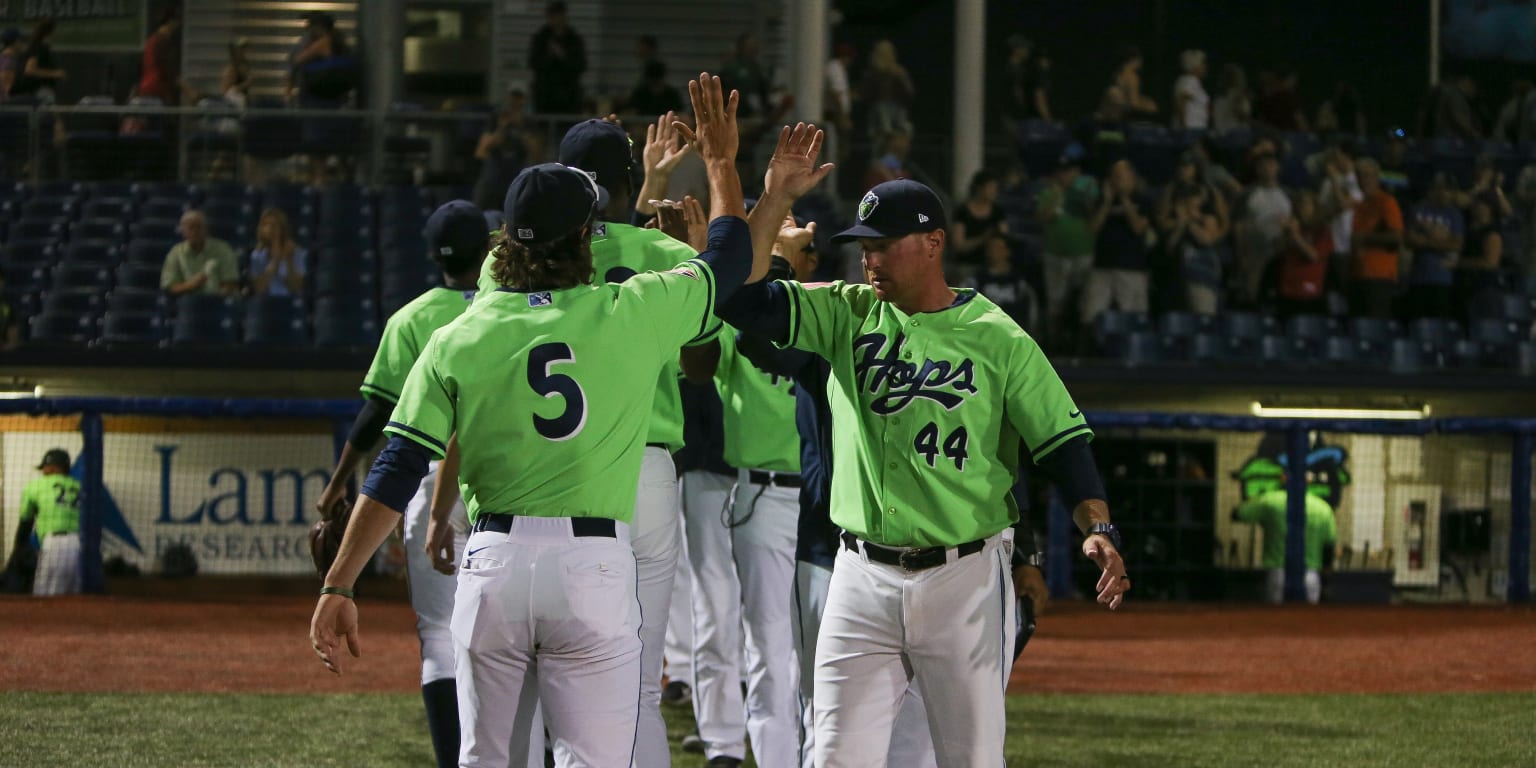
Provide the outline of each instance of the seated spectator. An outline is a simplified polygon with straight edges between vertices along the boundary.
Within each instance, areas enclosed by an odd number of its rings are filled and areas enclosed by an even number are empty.
[[[1130,161],[1122,158],[1112,165],[1104,182],[1102,200],[1090,223],[1096,235],[1094,260],[1082,304],[1082,321],[1086,326],[1112,305],[1124,312],[1146,312],[1148,308],[1148,234],[1152,206]]]
[[[626,111],[649,117],[664,114],[670,111],[681,111],[684,105],[679,90],[667,82],[667,68],[664,62],[652,59],[645,64],[642,80],[629,95]]]
[[[897,131],[886,135],[882,145],[883,150],[881,156],[872,161],[866,173],[866,187],[871,187],[890,180],[908,178],[905,162],[911,148],[911,133]]]
[[[294,243],[286,214],[276,208],[267,208],[262,213],[257,230],[257,242],[250,259],[250,281],[253,295],[288,296],[302,295],[306,271],[307,252]]]
[[[972,177],[966,202],[957,208],[951,221],[952,240],[951,245],[955,265],[973,270],[982,267],[990,239],[1009,234],[1005,213],[996,203],[999,192],[999,181],[990,171],[980,170]]]
[[[225,241],[208,237],[208,226],[204,214],[198,210],[188,210],[181,218],[179,228],[184,240],[175,245],[168,253],[161,272],[161,288],[173,296],[196,292],[215,294],[233,295],[239,288],[239,273],[235,253]]]
[[[1225,234],[1225,229],[1217,215],[1207,209],[1212,193],[1203,185],[1171,185],[1177,187],[1169,215],[1160,219],[1164,243],[1183,294],[1183,308],[1192,313],[1210,315],[1218,312],[1222,279],[1222,254],[1219,246]]]
[[[1174,87],[1172,118],[1172,127],[1204,130],[1210,126],[1210,97],[1202,82],[1207,72],[1205,52],[1198,50],[1186,50],[1181,55],[1182,74],[1177,80]]]
[[[1070,147],[1058,159],[1054,168],[1036,198],[1036,220],[1043,228],[1043,265],[1047,306],[1046,337],[1055,348],[1065,348],[1067,328],[1065,320],[1068,305],[1085,287],[1093,263],[1094,237],[1089,221],[1093,213],[1099,190],[1094,177],[1080,173],[1078,147]]]
[[[1252,103],[1245,73],[1241,66],[1236,64],[1228,64],[1223,68],[1221,92],[1214,100],[1212,110],[1212,127],[1217,134],[1247,128],[1251,125]]]
[[[1379,167],[1375,160],[1367,158],[1356,161],[1355,168],[1363,198],[1355,208],[1352,239],[1353,255],[1353,288],[1352,313],[1358,316],[1385,318],[1392,316],[1392,303],[1398,286],[1399,274],[1399,250],[1403,243],[1403,218],[1396,200],[1382,188],[1379,182]]]
[[[984,247],[986,264],[984,268],[962,282],[963,287],[971,288],[996,304],[1027,332],[1033,335],[1037,331],[1039,310],[1037,295],[1023,275],[1014,269],[1012,254],[1008,241],[1000,236],[987,237]]]
[[[1501,268],[1503,257],[1503,239],[1494,213],[1486,201],[1478,199],[1473,202],[1469,212],[1466,237],[1460,260],[1456,264],[1455,284],[1456,302],[1461,315],[1465,315],[1489,293],[1496,292],[1502,289]]]
[[[1277,280],[1276,293],[1278,314],[1282,317],[1304,314],[1324,315],[1329,311],[1327,301],[1329,262],[1333,252],[1333,239],[1327,220],[1320,212],[1315,192],[1301,190],[1294,201],[1294,215],[1285,220]]]
[[[1454,180],[1450,174],[1442,172],[1435,175],[1425,200],[1413,208],[1407,222],[1404,237],[1406,244],[1414,250],[1408,298],[1410,314],[1416,317],[1456,318],[1453,287],[1457,259],[1463,248],[1465,225],[1462,214],[1452,203]]]
[[[1257,306],[1261,285],[1266,269],[1282,247],[1285,224],[1293,215],[1291,200],[1279,183],[1279,165],[1277,157],[1272,153],[1258,155],[1254,162],[1254,183],[1240,200],[1236,220],[1236,256],[1227,275],[1229,305],[1245,309]]]

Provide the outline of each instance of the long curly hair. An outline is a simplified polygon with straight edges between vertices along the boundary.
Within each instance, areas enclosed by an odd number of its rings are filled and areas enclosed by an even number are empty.
[[[588,226],[559,239],[541,244],[527,245],[512,239],[504,227],[498,234],[492,253],[492,276],[499,285],[521,291],[562,290],[590,283],[595,275]]]

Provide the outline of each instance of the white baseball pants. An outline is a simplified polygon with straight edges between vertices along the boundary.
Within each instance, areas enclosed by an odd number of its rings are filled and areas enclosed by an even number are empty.
[[[640,682],[640,606],[636,594],[636,569],[628,525],[616,523],[617,538],[573,536],[569,519],[518,517],[509,533],[485,531],[471,534],[459,578],[452,623],[461,727],[460,765],[466,768],[511,766],[510,744],[528,743],[535,727],[534,706],[538,700],[551,735],[558,764],[566,768],[612,768],[631,764],[635,754]]]
[[[947,564],[917,572],[868,560],[862,551],[839,550],[817,643],[814,694],[815,765],[819,768],[884,767],[899,706],[913,680],[925,701],[938,765],[947,768],[1001,768],[1006,727],[1004,695],[1012,659],[1015,602],[1009,565],[1011,547],[1000,534],[987,539],[982,551],[961,558],[951,549]]]
[[[432,496],[438,477],[439,461],[429,463],[428,471],[415,494],[406,506],[404,524],[404,545],[407,557],[407,572],[411,605],[417,616],[417,630],[420,641],[422,660],[422,684],[453,677],[455,667],[451,623],[457,579],[456,574],[445,575],[435,570],[425,549]],[[469,526],[463,501],[459,498],[448,518],[454,530],[454,550],[456,559],[462,559]],[[456,478],[448,478],[446,482],[456,482]]]
[[[744,469],[735,485],[734,502],[729,509],[716,505],[729,503],[729,479],[707,472],[691,473],[685,480],[685,498],[690,501],[687,519],[690,564],[694,567],[694,674],[695,716],[709,759],[721,755],[743,759],[748,735],[759,766],[795,766],[799,759],[801,722],[798,675],[793,636],[794,553],[798,512],[797,489],[751,484]],[[743,660],[748,693],[741,699]]]
[[[634,761],[638,768],[664,768],[670,765],[670,750],[660,709],[661,685],[666,630],[675,574],[681,551],[681,527],[679,521],[676,470],[670,452],[662,447],[647,446],[644,452],[634,513],[631,524],[632,542],[635,555],[640,611],[640,638],[642,644],[638,738]]]
[[[664,645],[664,671],[669,680],[683,682],[692,685],[692,664],[693,632],[691,611],[692,591],[691,571],[684,562],[681,567],[675,568],[674,581]],[[686,528],[682,521],[682,509],[680,503],[678,509],[680,531],[684,533],[681,543],[683,553],[687,551]],[[678,481],[678,497],[681,498],[681,481]]]
[[[80,593],[82,588],[81,569],[81,546],[78,532],[65,534],[52,534],[40,537],[40,547],[33,585],[33,595],[38,596],[54,596]]]

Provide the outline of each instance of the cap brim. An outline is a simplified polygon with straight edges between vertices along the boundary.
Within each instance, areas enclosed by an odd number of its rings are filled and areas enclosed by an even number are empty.
[[[830,237],[833,244],[841,244],[864,238],[872,238],[876,239],[888,237],[893,235],[881,232],[867,225],[860,224]]]

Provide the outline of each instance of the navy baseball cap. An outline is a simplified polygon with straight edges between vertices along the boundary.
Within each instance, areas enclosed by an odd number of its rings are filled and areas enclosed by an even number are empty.
[[[46,451],[37,469],[42,469],[47,466],[55,466],[67,471],[71,467],[70,457],[67,451],[57,448]]]
[[[570,128],[560,142],[559,163],[595,174],[597,183],[610,192],[629,179],[633,162],[632,141],[621,126],[601,119],[589,119]]]
[[[911,180],[900,179],[877,184],[862,199],[858,208],[858,224],[833,236],[831,242],[840,244],[861,238],[878,238],[901,237],[915,233],[931,232],[947,227],[947,221],[943,206],[936,193],[926,185]]]
[[[506,196],[503,211],[506,227],[511,238],[526,245],[553,241],[577,231],[590,221],[605,199],[595,180],[583,170],[556,163],[546,163],[525,168],[512,182]]]
[[[454,200],[442,205],[431,214],[425,226],[425,237],[430,253],[435,260],[446,261],[483,256],[488,246],[489,236],[485,217],[480,208],[465,200]]]

